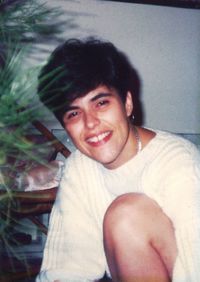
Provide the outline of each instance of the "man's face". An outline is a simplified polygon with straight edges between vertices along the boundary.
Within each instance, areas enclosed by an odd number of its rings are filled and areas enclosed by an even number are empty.
[[[132,156],[134,151],[132,139],[134,139],[133,133],[130,127],[129,118],[133,108],[131,94],[128,92],[125,104],[123,104],[120,97],[114,89],[104,86],[100,86],[85,95],[85,96],[74,100],[67,111],[64,115],[63,120],[65,129],[71,138],[75,146],[84,154],[101,163],[106,167],[111,169],[118,167],[127,161]]]

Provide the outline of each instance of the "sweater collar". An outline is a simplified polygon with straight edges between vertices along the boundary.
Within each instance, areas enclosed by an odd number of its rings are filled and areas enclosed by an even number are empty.
[[[102,164],[99,164],[101,172],[102,172],[105,186],[110,193],[116,196],[126,193],[133,192],[138,192],[139,187],[138,186],[140,182],[142,173],[146,164],[150,162],[151,158],[154,154],[154,150],[156,149],[156,145],[159,133],[157,133],[155,137],[135,156],[121,166],[115,169],[109,169],[105,168]]]

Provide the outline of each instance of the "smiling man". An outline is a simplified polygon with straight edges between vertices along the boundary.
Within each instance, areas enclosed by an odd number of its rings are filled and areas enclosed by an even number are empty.
[[[63,117],[64,127],[72,139],[76,147],[84,154],[101,163],[108,168],[116,168],[132,157],[135,151],[136,147],[133,128],[129,126],[128,117],[131,115],[133,107],[130,92],[127,95],[125,106],[116,90],[103,86],[99,86],[94,90],[90,91],[87,95],[81,98],[77,98],[71,105]]]
[[[54,51],[40,73],[38,92],[42,101],[57,117],[77,148],[66,161],[65,167],[58,194],[51,215],[48,234],[41,271],[36,281],[85,282],[96,281],[106,274],[116,282],[189,282],[200,281],[199,267],[200,263],[200,206],[199,202],[200,190],[200,156],[198,150],[189,142],[170,133],[138,127],[133,124],[134,102],[134,94],[132,88],[132,76],[133,70],[126,57],[113,44],[93,39],[85,40],[68,40]]]

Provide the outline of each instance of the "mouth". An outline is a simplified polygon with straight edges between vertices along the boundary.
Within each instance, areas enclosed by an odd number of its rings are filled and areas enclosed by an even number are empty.
[[[93,146],[97,146],[105,144],[111,137],[112,136],[112,132],[110,131],[106,131],[102,133],[101,134],[90,137],[85,140],[89,143],[89,144]]]

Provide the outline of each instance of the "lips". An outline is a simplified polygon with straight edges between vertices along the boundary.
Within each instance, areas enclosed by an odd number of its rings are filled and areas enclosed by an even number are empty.
[[[104,144],[111,138],[112,132],[110,131],[106,131],[97,135],[94,135],[86,139],[87,142],[93,146],[98,146]]]

